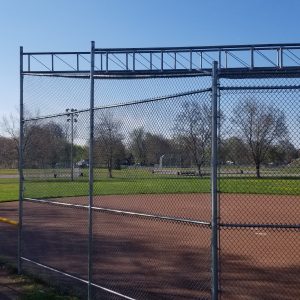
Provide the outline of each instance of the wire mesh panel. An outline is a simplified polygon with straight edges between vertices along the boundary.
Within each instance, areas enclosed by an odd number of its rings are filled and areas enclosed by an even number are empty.
[[[95,84],[93,171],[93,252],[88,256],[89,161],[90,110],[86,100],[86,81],[79,78],[66,78],[26,76],[24,100],[26,114],[24,125],[24,159],[23,163],[24,187],[22,258],[28,271],[30,266],[43,269],[43,278],[64,275],[83,283],[89,280],[88,258],[91,258],[93,297],[99,299],[124,296],[140,299],[209,298],[210,290],[210,189],[210,169],[211,119],[210,82],[208,77],[186,77],[138,79],[96,79]],[[54,105],[47,105],[51,98]]]
[[[47,203],[31,202],[27,201],[24,203],[23,242],[23,253],[24,257],[34,261],[64,272],[68,273],[87,280],[87,209],[63,208],[60,206]]]
[[[220,255],[220,280],[221,288],[220,299],[298,299],[300,295],[299,286],[299,263],[300,259],[299,250],[300,243],[299,234],[299,230],[289,229],[259,228],[253,227],[248,229],[242,228],[222,228],[220,234],[221,235],[220,246],[221,250]]]
[[[300,241],[299,230],[300,201],[299,192],[300,166],[298,162],[299,158],[299,115],[300,111],[299,94],[299,78],[283,78],[274,76],[270,78],[221,79],[221,87],[220,110],[225,117],[220,127],[219,150],[220,219],[221,228],[220,235],[220,262],[221,270],[220,277],[221,283],[222,299],[240,299],[249,297],[263,299],[295,299],[300,297],[299,284],[298,280],[300,259],[298,250]]]
[[[7,261],[15,266],[17,257],[17,247],[18,225],[18,212],[15,203],[11,202],[6,202],[2,203],[1,202],[0,211],[0,261]]]
[[[66,113],[66,109],[88,110],[89,106],[89,88],[90,90],[89,80],[81,78],[65,78],[53,76],[44,76],[24,75],[24,119],[47,116]]]
[[[103,297],[103,288],[109,289],[112,295],[116,293],[135,299],[210,299],[210,228],[198,225],[154,218],[95,212],[94,217],[94,242],[93,265],[93,282],[99,286],[94,292],[95,300]]]
[[[76,119],[70,124],[70,116],[66,115],[55,117],[29,120],[25,122],[24,170],[25,190],[24,194],[25,198],[42,199],[51,199],[59,201],[67,201],[68,197],[76,196],[81,197],[81,203],[87,205],[88,185],[88,142],[89,120],[87,113],[82,112],[77,114]]]
[[[88,217],[87,209],[83,209],[64,207],[47,203],[25,201],[24,205],[23,226],[23,244],[22,254],[23,268],[25,272],[30,274],[37,278],[41,279],[64,292],[80,296],[84,299],[87,297],[87,290],[86,286],[87,274],[88,237],[87,230]]]
[[[96,81],[96,99],[101,100],[104,92],[108,95],[120,95],[115,105],[99,107],[95,109],[94,179],[93,244],[93,283],[99,286],[94,288],[93,295],[97,298],[107,297],[104,288],[108,289],[112,297],[117,293],[133,299],[208,299],[210,292],[210,233],[209,224],[211,216],[209,192],[210,160],[210,115],[210,90],[203,89],[208,85],[207,78],[181,78],[147,79],[120,81]]]
[[[24,85],[24,101],[25,107],[23,168],[24,184],[24,198],[22,223],[22,258],[25,271],[34,273],[34,275],[64,288],[68,287],[71,291],[87,296],[88,260],[88,173],[89,160],[88,154],[89,128],[89,113],[83,107],[88,107],[88,80],[58,78],[34,76],[25,76]],[[81,203],[81,208],[75,205]],[[41,269],[37,274],[36,269]],[[74,288],[80,286],[79,290]]]

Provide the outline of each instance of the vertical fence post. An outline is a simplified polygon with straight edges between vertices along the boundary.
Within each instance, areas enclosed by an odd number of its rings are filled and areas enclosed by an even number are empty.
[[[92,255],[93,247],[92,249],[93,231],[93,216],[92,212],[93,202],[93,186],[94,182],[93,163],[93,157],[94,135],[94,72],[95,50],[95,43],[93,40],[91,43],[91,55],[90,78],[90,106],[89,115],[90,119],[89,142],[89,206],[88,215],[89,213],[88,220],[89,218],[88,227],[88,300],[92,300],[92,292],[91,288],[92,278]]]
[[[17,262],[18,274],[21,274],[22,270],[21,255],[22,257],[22,232],[23,210],[23,149],[24,151],[23,146],[24,126],[23,122],[24,118],[23,95],[23,78],[24,80],[23,73],[23,47],[20,47],[20,107],[19,140],[19,165],[18,163],[19,171],[19,213],[18,236],[18,241],[17,258]]]
[[[212,229],[211,236],[211,268],[212,282],[211,291],[213,300],[218,300],[218,284],[219,286],[218,277],[218,194],[217,185],[218,187],[217,177],[218,159],[217,155],[218,148],[217,150],[218,142],[217,143],[218,135],[218,83],[218,64],[215,60],[213,63],[212,76],[212,137],[211,164],[211,202],[212,214],[211,225]]]
[[[71,154],[71,181],[74,181],[74,168],[73,155],[74,139],[74,115],[75,114],[71,113],[71,142],[71,152],[70,150]]]

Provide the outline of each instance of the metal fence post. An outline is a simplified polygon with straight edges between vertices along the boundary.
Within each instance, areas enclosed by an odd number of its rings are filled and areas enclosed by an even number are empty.
[[[90,108],[89,112],[90,116],[89,145],[89,207],[88,211],[89,215],[88,230],[88,300],[92,300],[92,292],[91,288],[92,278],[92,255],[93,225],[92,211],[93,203],[93,184],[94,179],[93,168],[93,156],[94,134],[94,72],[95,50],[95,43],[93,40],[91,43],[91,55],[90,78]]]
[[[74,181],[74,168],[73,155],[74,139],[74,115],[72,112],[71,117],[71,152],[70,150],[71,154],[71,181]]]
[[[214,300],[218,300],[218,284],[219,286],[218,277],[218,213],[218,192],[217,188],[218,184],[217,177],[218,159],[217,154],[218,140],[218,64],[215,60],[213,63],[212,76],[212,134],[211,167],[211,200],[212,214],[211,225],[212,229],[211,236],[211,263],[212,287],[211,285],[212,299]]]
[[[18,164],[19,170],[19,213],[18,236],[18,241],[17,258],[17,262],[18,274],[21,274],[22,270],[21,260],[22,252],[22,230],[23,208],[23,149],[23,139],[24,131],[23,120],[24,118],[23,95],[23,48],[21,45],[20,50],[20,107],[19,140],[19,166]]]

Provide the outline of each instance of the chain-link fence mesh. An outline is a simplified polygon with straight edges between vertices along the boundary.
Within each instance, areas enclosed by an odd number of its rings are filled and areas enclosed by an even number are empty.
[[[221,228],[220,235],[220,299],[298,299],[299,297],[299,246],[299,230],[290,229],[260,228],[254,227],[245,229],[240,227],[234,228],[226,228]]]
[[[129,86],[131,91],[133,100],[144,95],[153,97],[139,102],[103,108],[95,111],[95,176],[111,182],[107,189],[113,188],[113,195],[105,196],[94,196],[94,206],[104,208],[94,213],[94,227],[93,278],[96,283],[124,295],[137,299],[160,299],[209,298],[210,280],[209,272],[210,264],[209,246],[210,242],[209,228],[196,225],[193,221],[210,221],[209,197],[209,193],[210,96],[209,92],[198,92],[199,88],[206,88],[207,79],[192,78],[186,79],[163,79],[163,86],[158,79],[135,81],[131,80],[126,85],[122,82],[111,83],[105,82],[107,94],[123,94],[126,100],[130,99],[127,93],[121,91]],[[190,125],[195,127],[192,132],[200,138],[199,126],[206,130],[206,136],[203,135],[203,152],[196,153],[199,165],[195,166],[195,161],[183,135],[188,129]],[[110,193],[101,182],[95,186],[95,195]],[[103,89],[103,82],[99,81],[96,85],[96,100]],[[102,290],[95,293],[101,298]],[[199,169],[202,175],[200,180],[198,175]],[[127,153],[126,160],[121,156]],[[189,136],[189,143],[193,137]],[[178,87],[180,82],[180,94]]]
[[[186,77],[116,80],[118,79],[95,80],[94,139],[93,159],[94,183],[91,263],[92,292],[93,298],[126,297],[137,299],[192,299],[196,298],[209,299],[210,289],[210,189],[210,159],[211,125],[210,77]],[[43,278],[49,273],[67,274],[84,281],[88,280],[88,256],[89,152],[89,140],[90,124],[87,98],[88,80],[76,79],[26,76],[24,94],[25,111],[28,116],[24,126],[25,149],[24,158],[25,202],[23,208],[23,245],[22,254],[27,266],[29,261],[44,267]]]
[[[219,74],[218,99],[218,116],[213,116],[212,103],[214,99],[211,76],[180,75],[174,76],[94,76],[94,104],[92,116],[90,109],[90,78],[71,76],[40,76],[24,75],[24,151],[23,155],[24,193],[21,253],[24,270],[63,288],[68,288],[84,299],[211,299],[216,260],[218,264],[218,299],[300,299],[299,278],[299,213],[300,209],[299,114],[299,78],[274,73],[262,73],[256,78],[240,73],[234,78],[225,78],[226,73]],[[212,233],[213,174],[212,123],[218,119],[218,224],[218,258],[214,261]],[[8,236],[18,234],[14,227],[0,223],[8,242],[0,244],[1,255],[14,257],[18,246]],[[7,216],[12,216],[9,209],[17,210],[13,204],[6,204]],[[90,132],[93,132],[93,149],[90,149]],[[90,180],[89,170],[93,170],[93,180]],[[94,127],[90,121],[93,115]]]
[[[294,228],[299,222],[300,203],[299,198],[299,180],[300,176],[299,153],[299,78],[282,78],[243,79],[221,79],[220,86],[221,91],[220,104],[220,110],[224,118],[221,123],[219,141],[220,222],[222,227],[220,233],[220,286],[222,299],[240,299],[244,298],[261,299],[296,299],[300,297],[299,280],[299,228]]]
[[[17,225],[18,221],[18,209],[14,203],[10,202],[1,203],[0,211],[1,213],[0,230],[0,262],[8,262],[16,267],[17,257],[17,251],[18,229]]]

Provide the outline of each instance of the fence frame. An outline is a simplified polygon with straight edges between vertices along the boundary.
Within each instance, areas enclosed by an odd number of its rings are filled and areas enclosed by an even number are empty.
[[[211,120],[212,124],[211,179],[211,222],[204,224],[210,226],[211,230],[211,295],[213,300],[219,299],[220,292],[219,285],[219,235],[221,227],[248,227],[283,228],[300,228],[299,224],[292,225],[268,224],[220,224],[219,219],[219,208],[218,197],[220,192],[218,188],[218,145],[219,91],[228,88],[219,86],[219,78],[246,78],[251,77],[260,78],[276,76],[291,76],[300,77],[299,61],[295,60],[295,65],[285,65],[284,57],[289,52],[300,49],[300,44],[269,44],[247,45],[209,46],[202,47],[148,48],[121,48],[107,49],[95,48],[95,42],[91,42],[90,52],[24,52],[20,46],[20,114],[19,167],[19,216],[18,239],[18,273],[22,274],[22,260],[56,271],[55,269],[39,264],[26,258],[22,257],[22,231],[24,188],[23,164],[24,136],[24,110],[23,95],[24,75],[73,77],[90,79],[90,97],[89,118],[89,194],[88,217],[88,280],[84,281],[88,286],[88,300],[92,299],[92,287],[96,285],[92,283],[93,213],[93,187],[94,178],[93,161],[94,131],[94,80],[109,78],[138,78],[192,76],[210,76],[212,80],[210,89],[212,104],[212,113]],[[55,57],[61,59],[65,56],[75,56],[77,63],[70,72],[68,65],[65,69],[58,69],[55,64]],[[83,69],[80,64],[80,58],[85,55],[90,55],[90,70]],[[276,62],[272,61],[263,52],[272,51],[278,54]],[[242,86],[233,89],[277,89],[281,87],[246,87]],[[161,61],[160,68],[154,68],[152,60],[153,56],[159,57]],[[51,66],[46,66],[38,57],[43,57],[47,56],[51,58]],[[248,62],[238,57],[241,51],[247,52],[249,57]],[[206,58],[214,55],[217,56],[210,63],[211,67],[204,66]],[[40,63],[41,69],[32,69],[31,63],[32,59]],[[259,54],[265,59],[265,65],[257,62],[254,57]],[[167,55],[175,59],[172,66],[164,59]],[[149,61],[142,63],[138,55],[149,56]],[[96,55],[101,61],[101,67],[97,69],[95,65]],[[185,58],[186,68],[177,59],[179,55]],[[240,66],[230,65],[229,57],[233,58]],[[296,89],[300,87],[291,86],[284,89]],[[121,60],[119,54],[125,55],[125,60]],[[24,68],[24,61],[27,56],[27,67]],[[195,62],[194,58],[199,56],[199,61]],[[114,63],[114,67],[110,69],[110,63]],[[124,298],[132,299],[123,295],[119,295]],[[141,65],[139,70],[137,64]],[[29,201],[35,201],[28,198]]]

